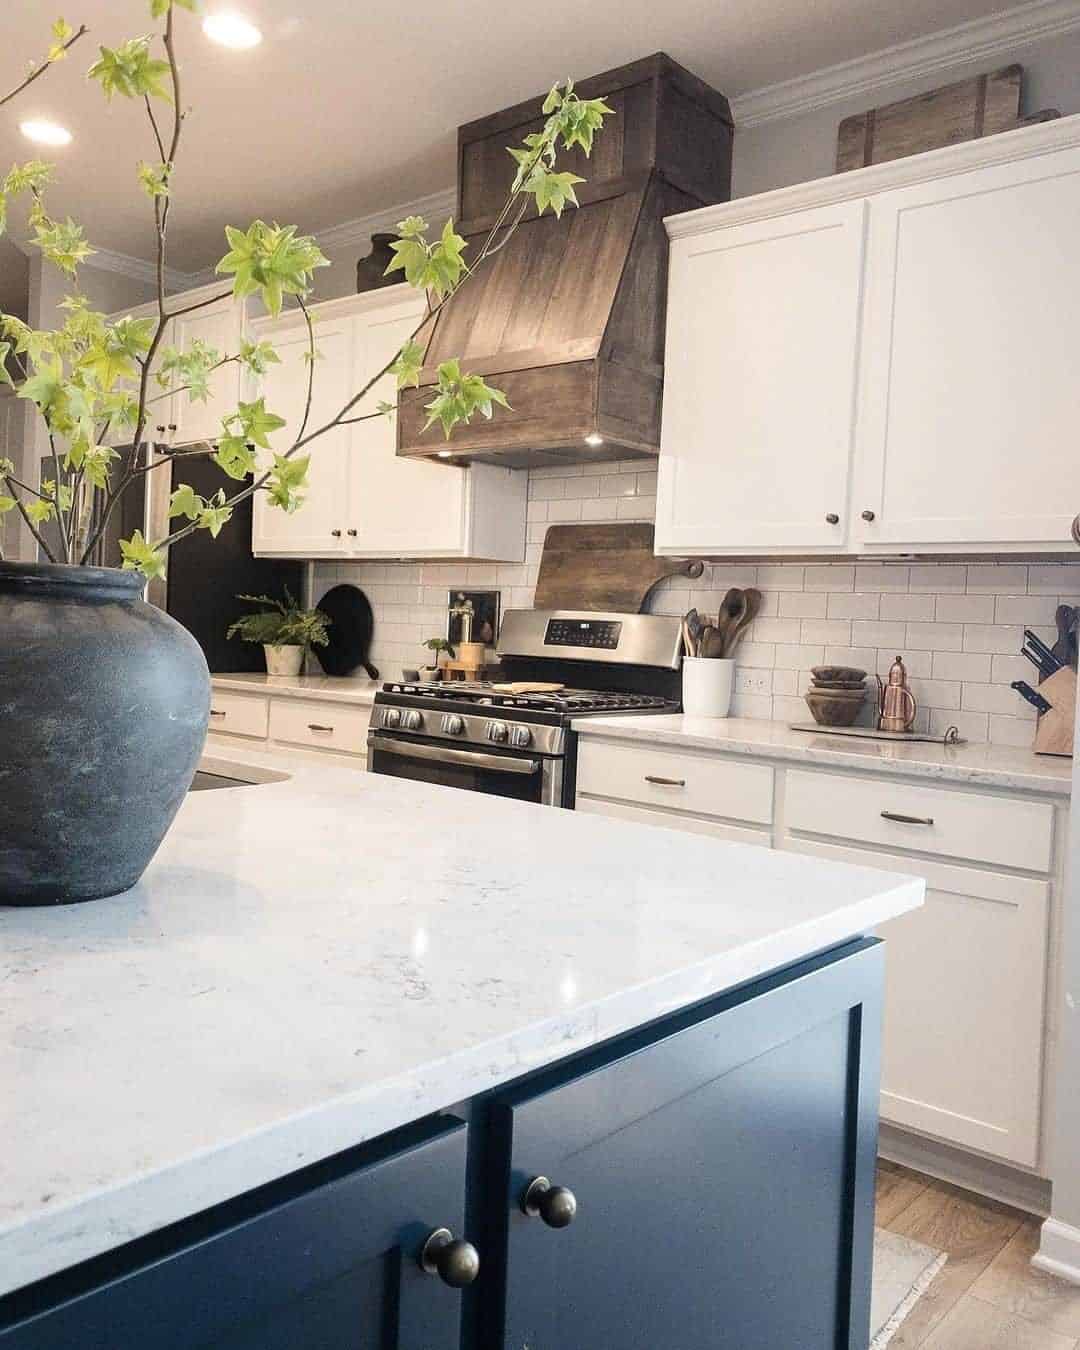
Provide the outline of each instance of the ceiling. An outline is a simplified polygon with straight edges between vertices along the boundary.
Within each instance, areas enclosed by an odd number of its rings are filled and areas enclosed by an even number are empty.
[[[726,0],[707,5],[700,0],[548,0],[542,5],[492,0],[422,7],[361,4],[351,0],[206,0],[209,7],[234,9],[256,22],[265,34],[262,46],[246,52],[227,51],[207,41],[195,16],[177,9],[178,43],[189,115],[178,161],[169,264],[184,271],[198,271],[222,255],[224,223],[245,224],[256,216],[293,223],[310,232],[441,189],[454,181],[454,131],[458,124],[525,98],[567,75],[581,77],[662,49],[730,97],[1001,9],[1000,0]],[[154,254],[150,209],[135,180],[135,162],[154,153],[142,107],[117,98],[110,106],[83,77],[99,42],[110,45],[152,29],[148,0],[66,0],[64,16],[91,29],[68,58],[0,112],[0,165],[36,153],[16,128],[27,117],[52,118],[74,131],[74,143],[55,153],[60,179],[50,199],[54,213],[74,214],[94,244],[148,260]],[[0,94],[15,84],[46,43],[52,8],[38,0],[7,0],[0,63]],[[26,286],[12,251],[0,248],[0,299]]]

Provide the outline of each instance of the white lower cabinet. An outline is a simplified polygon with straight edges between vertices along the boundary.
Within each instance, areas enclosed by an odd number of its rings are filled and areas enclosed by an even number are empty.
[[[344,756],[352,767],[366,767],[366,741],[371,712],[370,705],[333,700],[226,690],[214,687],[211,700],[210,731],[218,738],[242,738],[245,743],[261,742],[260,748],[324,752],[328,761],[340,761]],[[221,749],[227,742],[223,739],[210,749]]]
[[[1064,844],[1051,801],[843,771],[820,771],[661,744],[653,746],[586,735],[580,739],[576,806],[579,810],[767,846],[923,877],[928,888],[924,907],[883,926],[887,969],[881,1107],[883,1121],[1035,1171],[1042,1162],[1042,1106],[1054,888],[1060,877]]]
[[[864,866],[891,866],[926,879],[926,906],[883,926],[878,934],[887,942],[881,1110],[882,1119],[1032,1168],[1038,1164],[1050,887],[1047,881],[906,858],[887,861],[879,854],[800,840],[787,845],[794,851]]]
[[[488,465],[464,466],[398,457],[394,421],[376,412],[380,402],[394,402],[395,380],[386,375],[348,412],[349,424],[333,428],[311,444],[308,497],[302,508],[290,516],[269,505],[263,493],[255,499],[252,551],[261,556],[301,556],[309,558],[437,558],[521,562],[524,558],[527,473]],[[316,311],[316,346],[320,355],[314,367],[314,402],[308,425],[313,430],[331,421],[376,371],[386,364],[416,328],[423,314],[423,300],[408,286],[395,286],[322,304]],[[268,409],[286,418],[287,425],[273,438],[276,451],[292,443],[301,424],[308,385],[308,332],[302,318],[294,310],[275,319],[258,319],[251,324],[252,336],[270,341],[283,359],[271,365],[257,387]]]

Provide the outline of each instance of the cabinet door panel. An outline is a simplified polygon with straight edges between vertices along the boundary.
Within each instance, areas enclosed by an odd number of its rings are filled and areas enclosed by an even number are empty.
[[[809,962],[791,983],[767,982],[751,995],[731,996],[714,1016],[570,1081],[501,1102],[495,1114],[507,1170],[505,1313],[499,1343],[508,1349],[656,1350],[656,1346],[775,1350],[780,1346],[865,1347],[867,1340],[873,1161],[876,1136],[878,949],[871,944],[853,956]],[[573,1190],[580,1209],[571,1227],[556,1231],[522,1214],[518,1199],[537,1174]]]
[[[240,387],[238,366],[229,364],[212,373],[209,380],[209,398],[206,402],[192,400],[186,392],[176,394],[172,401],[172,422],[177,429],[169,437],[171,443],[179,444],[202,440],[215,441],[221,434],[221,418],[236,407]],[[241,336],[241,320],[239,307],[230,297],[214,305],[177,318],[173,325],[172,341],[180,350],[187,350],[196,339],[218,351],[222,357],[237,352]]]
[[[1017,163],[986,168],[880,194],[871,201],[866,315],[858,440],[860,467],[852,513],[874,510],[873,522],[858,521],[856,541],[867,548],[983,545],[1069,547],[1069,526],[1080,491],[1080,459],[1075,452],[1076,400],[1074,345],[1076,316],[1080,311],[1080,267],[1075,246],[1080,229],[1080,150],[1067,150]]]
[[[656,537],[658,552],[699,551],[713,553],[837,550],[847,539],[848,483],[853,434],[857,336],[862,273],[865,205],[852,202],[725,229],[676,242],[672,255]]]
[[[420,1270],[416,1257],[428,1233],[443,1225],[461,1234],[465,1201],[465,1126],[446,1117],[402,1133],[396,1151],[237,1221],[172,1253],[13,1324],[0,1321],[0,1348],[17,1350],[209,1350],[459,1350],[461,1295]]]
[[[364,556],[463,556],[467,551],[466,495],[469,470],[458,466],[399,458],[396,453],[396,420],[379,417],[354,426],[349,493],[349,526],[358,532],[351,542],[353,553]],[[356,318],[356,382],[357,388],[381,367],[413,332],[423,312],[423,304],[413,295],[397,304]],[[356,410],[360,414],[374,411],[379,401],[393,402],[397,396],[395,380],[389,375],[379,382]]]
[[[881,1113],[889,1121],[1027,1166],[1038,1165],[1041,1112],[1043,1031],[1050,885],[1043,881],[938,864],[904,856],[889,860],[889,865],[927,880],[925,907],[884,924],[879,933],[886,943],[886,984]],[[799,842],[793,850],[861,865],[882,866],[882,855]]]
[[[256,494],[254,509],[253,546],[256,553],[337,556],[346,552],[349,427],[324,434],[310,448],[309,488],[303,506],[291,515],[269,505],[265,493]],[[265,397],[267,409],[285,418],[287,424],[269,438],[273,449],[280,453],[295,441],[302,424],[308,387],[308,336],[305,324],[292,324],[280,332],[271,327],[256,334],[270,339],[281,359],[279,364],[271,365],[260,383],[259,392]],[[320,326],[315,334],[321,358],[316,362],[309,430],[329,420],[342,408],[350,394],[352,335],[347,321]],[[270,454],[263,454],[261,463],[270,463]]]

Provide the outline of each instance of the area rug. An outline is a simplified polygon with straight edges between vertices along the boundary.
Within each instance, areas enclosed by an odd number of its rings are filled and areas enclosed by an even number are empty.
[[[902,1236],[877,1228],[874,1240],[874,1266],[871,1308],[871,1341],[869,1350],[884,1350],[947,1260],[947,1254]]]

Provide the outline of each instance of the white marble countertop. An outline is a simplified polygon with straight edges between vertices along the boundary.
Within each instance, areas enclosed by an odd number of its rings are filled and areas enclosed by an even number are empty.
[[[1067,758],[1039,756],[1028,750],[983,743],[969,743],[953,747],[938,743],[878,741],[793,730],[785,723],[754,719],[693,717],[679,714],[592,717],[574,720],[578,733],[641,743],[689,748],[803,764],[848,768],[862,771],[1067,797],[1071,791],[1073,761]]]
[[[0,910],[0,1138],[0,1294],[641,1024],[861,933],[921,903],[922,882],[892,874],[333,767],[246,749],[203,761],[208,770],[261,778],[260,785],[191,794],[143,882],[125,895],[80,906]]]
[[[342,677],[314,674],[295,676],[273,676],[257,673],[238,674],[212,674],[212,686],[216,689],[271,694],[276,697],[311,698],[327,701],[371,705],[376,691],[382,687],[382,681],[371,681],[366,675]]]

